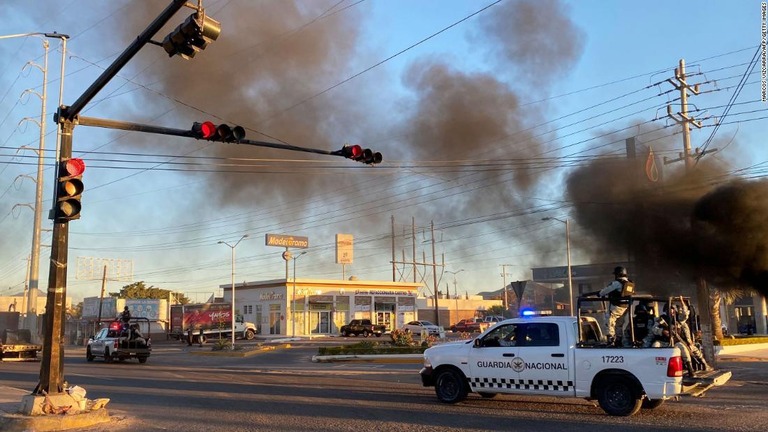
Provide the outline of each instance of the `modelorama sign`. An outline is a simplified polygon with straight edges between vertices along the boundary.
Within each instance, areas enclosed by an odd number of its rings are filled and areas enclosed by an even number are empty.
[[[269,246],[290,247],[297,248],[308,248],[309,244],[308,237],[286,235],[270,234],[266,234],[266,245]]]

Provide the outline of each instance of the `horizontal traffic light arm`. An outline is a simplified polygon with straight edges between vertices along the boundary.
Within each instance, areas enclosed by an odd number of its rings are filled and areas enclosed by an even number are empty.
[[[193,138],[198,139],[195,134],[191,129],[176,129],[136,123],[106,119],[80,116],[77,119],[77,124],[82,126],[99,127],[103,128],[133,131],[158,134]],[[334,156],[344,156],[337,151],[331,151],[278,143],[258,141],[245,139],[235,142],[231,142],[219,140],[210,140],[216,142],[221,142],[231,144],[240,144],[277,149],[310,153]]]

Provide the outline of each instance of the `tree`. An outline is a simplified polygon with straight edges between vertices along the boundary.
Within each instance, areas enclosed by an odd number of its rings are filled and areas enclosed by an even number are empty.
[[[493,315],[504,316],[504,309],[502,305],[495,305],[488,308],[487,307],[487,312],[489,315]]]
[[[139,281],[128,285],[123,286],[119,293],[109,293],[110,296],[123,299],[163,299],[174,300],[176,303],[187,304],[191,301],[182,293],[176,293],[169,290],[159,288],[152,286],[147,287],[143,281]]]
[[[80,302],[75,305],[69,308],[66,312],[69,317],[73,319],[78,319],[82,318],[82,316],[83,302]]]

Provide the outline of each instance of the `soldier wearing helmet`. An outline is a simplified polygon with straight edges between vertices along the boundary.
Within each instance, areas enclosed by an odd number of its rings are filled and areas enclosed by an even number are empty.
[[[651,331],[654,338],[653,346],[658,347],[665,347],[676,346],[680,351],[684,366],[688,370],[690,377],[695,375],[694,359],[702,366],[705,371],[714,370],[706,361],[701,351],[695,343],[687,322],[690,313],[684,302],[682,297],[680,297],[680,305],[664,305],[664,312],[655,323]]]
[[[610,304],[606,316],[605,326],[609,345],[614,345],[616,341],[616,327],[617,321],[623,317],[627,310],[627,304],[626,300],[622,300],[622,292],[627,282],[632,282],[628,279],[626,267],[618,266],[614,268],[613,274],[615,279],[599,292],[599,296],[608,298]]]
[[[650,347],[653,341],[653,336],[650,331],[654,324],[654,318],[651,312],[652,308],[645,302],[640,302],[634,309],[634,313],[632,321],[632,334],[629,326],[625,327],[622,343],[624,347]]]

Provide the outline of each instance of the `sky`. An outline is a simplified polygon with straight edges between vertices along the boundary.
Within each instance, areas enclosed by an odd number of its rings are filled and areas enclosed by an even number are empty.
[[[147,45],[87,104],[80,115],[181,129],[202,121],[244,126],[249,139],[330,151],[355,143],[382,153],[384,161],[375,167],[333,156],[82,126],[74,128],[73,155],[86,161],[81,219],[70,222],[68,293],[75,301],[100,294],[102,272],[88,270],[83,263],[105,259],[132,267],[131,279],[107,281],[108,293],[132,281],[180,292],[200,302],[231,281],[232,245],[247,234],[234,250],[236,282],[284,278],[286,270],[281,248],[264,245],[266,233],[308,237],[310,246],[288,269],[299,278],[393,280],[393,246],[396,261],[432,263],[432,226],[440,290],[470,294],[502,288],[504,281],[530,279],[532,267],[566,265],[566,236],[563,221],[570,220],[573,265],[625,260],[627,240],[666,263],[659,271],[677,274],[696,265],[707,267],[712,281],[727,286],[741,283],[765,290],[768,265],[760,219],[768,202],[762,167],[768,160],[764,139],[766,104],[761,98],[761,3],[757,1],[660,1],[262,0],[205,0],[206,14],[221,22],[221,36],[191,60],[168,56],[160,46]],[[44,64],[43,38],[19,37],[0,41],[0,296],[23,291],[31,246],[41,111],[43,71],[26,63]],[[54,31],[68,35],[62,104],[71,105],[170,2],[166,0],[127,1],[35,0],[5,4],[4,35]],[[53,189],[56,128],[52,118],[59,101],[61,54],[59,40],[50,38],[47,73],[44,192],[39,288],[47,289],[52,225],[47,216]],[[689,96],[688,113],[702,124],[691,132],[691,147],[711,150],[689,171],[682,162],[662,164],[662,158],[677,159],[683,147],[680,125],[666,115],[681,111],[674,70],[684,58],[688,84],[699,84],[699,94]],[[625,139],[635,137],[640,158],[651,148],[663,170],[663,182],[650,185],[626,166]],[[354,235],[354,262],[343,267],[335,262],[336,233]],[[194,10],[183,7],[152,40],[160,41]],[[418,266],[415,279],[432,288],[431,266]],[[413,266],[397,265],[396,280],[414,281]]]

